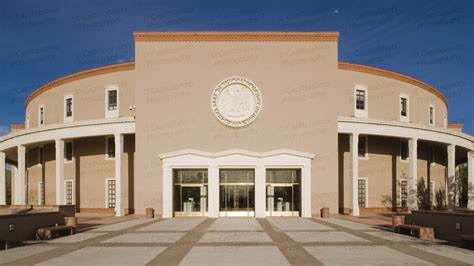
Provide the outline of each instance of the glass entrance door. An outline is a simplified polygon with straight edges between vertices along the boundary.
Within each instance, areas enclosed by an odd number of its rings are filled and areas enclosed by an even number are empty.
[[[222,169],[220,172],[220,216],[225,217],[254,217],[254,174],[255,174],[253,169]]]
[[[267,195],[266,208],[266,216],[300,216],[300,169],[271,169],[266,171],[266,191]]]
[[[202,216],[207,216],[208,203],[207,196],[208,183],[207,176],[207,170],[195,169],[177,169],[173,171],[174,179],[174,216],[177,217]]]

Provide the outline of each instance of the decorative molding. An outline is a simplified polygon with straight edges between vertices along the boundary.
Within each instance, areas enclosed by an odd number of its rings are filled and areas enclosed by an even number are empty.
[[[46,84],[42,86],[33,92],[27,99],[25,105],[25,110],[31,101],[37,97],[45,92],[50,90],[58,86],[78,80],[86,78],[115,72],[131,70],[135,69],[135,62],[131,60],[131,62],[109,65],[104,66],[85,70],[61,77]]]
[[[0,151],[20,145],[27,145],[47,141],[53,141],[56,139],[66,139],[96,136],[112,135],[116,133],[129,134],[135,133],[135,119],[132,117],[119,117],[121,118],[111,119],[89,120],[76,122],[55,124],[42,127],[38,127],[14,132],[4,136],[0,137]]]
[[[241,77],[229,77],[218,84],[214,90],[211,97],[211,109],[218,120],[224,124],[231,127],[243,127],[253,122],[257,117],[262,107],[263,102],[261,94],[257,86],[253,82]]]
[[[435,95],[448,107],[448,102],[444,95],[439,91],[426,83],[411,77],[399,73],[374,67],[357,64],[345,62],[338,62],[338,69],[353,71],[370,74],[376,75],[384,77],[390,78],[411,84],[419,87]]]
[[[283,154],[290,155],[312,159],[316,156],[314,154],[298,151],[287,149],[282,149],[274,150],[266,152],[256,152],[240,149],[232,149],[214,153],[202,151],[191,149],[183,149],[185,150],[180,150],[172,152],[160,154],[159,157],[163,159],[185,155],[194,155],[211,158],[215,158],[232,155],[240,155],[249,156],[253,157],[258,158],[268,157]]]
[[[339,32],[134,32],[134,36],[135,42],[173,41],[322,41],[337,42],[339,37]]]

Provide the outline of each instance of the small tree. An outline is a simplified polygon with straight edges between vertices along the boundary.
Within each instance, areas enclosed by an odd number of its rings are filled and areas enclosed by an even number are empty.
[[[445,189],[441,189],[441,188],[436,191],[436,200],[437,206],[435,207],[439,210],[442,210],[446,208],[446,193]]]
[[[418,178],[417,187],[417,195],[418,205],[420,209],[428,209],[430,208],[429,191],[429,187],[426,186],[426,183],[424,178],[422,176],[419,180]]]
[[[467,165],[465,164],[461,164],[463,165],[460,165],[457,172],[456,181],[456,191],[458,191],[459,195],[459,207],[467,207],[468,199],[468,172]]]

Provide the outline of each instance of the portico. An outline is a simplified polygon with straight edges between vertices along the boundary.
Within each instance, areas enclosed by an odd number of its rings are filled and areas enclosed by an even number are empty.
[[[298,215],[302,217],[311,217],[311,162],[315,155],[307,153],[288,150],[278,150],[262,153],[240,150],[231,150],[214,153],[192,150],[183,150],[160,155],[163,165],[163,217],[167,218],[176,216],[174,203],[178,196],[173,187],[174,174],[176,170],[191,169],[200,169],[207,178],[206,185],[208,210],[207,215],[212,218],[228,216],[246,216],[265,217],[272,207],[268,203],[275,206],[281,212],[287,209],[289,213],[293,208],[298,209]],[[280,203],[273,201],[267,201],[268,193],[271,189],[267,191],[267,171],[276,169],[285,170],[298,170],[301,174],[300,181],[301,185],[296,188],[299,202],[295,203],[293,194],[286,199],[281,195]],[[290,182],[297,181],[296,178]],[[289,187],[290,183],[284,186]],[[193,198],[193,202],[198,201]]]
[[[457,206],[456,202],[459,191],[457,191],[455,171],[456,167],[456,149],[460,150],[467,150],[468,176],[468,208],[473,210],[473,199],[474,195],[472,169],[472,161],[473,147],[469,137],[463,134],[441,129],[436,129],[403,123],[382,121],[376,120],[343,117],[339,117],[338,129],[340,133],[344,133],[349,134],[350,160],[350,191],[351,195],[350,200],[351,214],[355,216],[360,216],[359,200],[358,196],[360,188],[358,184],[359,177],[359,138],[361,135],[368,136],[366,135],[393,137],[397,137],[408,143],[408,176],[406,177],[407,203],[408,210],[419,210],[419,199],[418,184],[420,177],[418,166],[418,148],[420,141],[429,141],[444,146],[447,160],[446,175],[447,182],[445,200],[446,204],[449,209],[453,209]],[[430,201],[434,201],[435,193],[429,193]],[[430,165],[432,158],[428,160]]]

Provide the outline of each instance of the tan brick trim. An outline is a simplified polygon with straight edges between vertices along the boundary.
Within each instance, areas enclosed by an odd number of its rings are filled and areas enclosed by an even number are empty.
[[[134,35],[135,42],[175,41],[277,41],[325,41],[338,42],[339,32],[135,32]]]
[[[419,87],[435,95],[448,107],[447,101],[444,95],[439,91],[426,83],[408,76],[398,73],[374,67],[356,64],[345,62],[338,62],[338,69],[353,71],[371,74],[380,76],[390,78],[411,84]]]
[[[123,63],[110,65],[89,69],[68,75],[62,77],[52,81],[42,86],[32,93],[27,99],[25,105],[25,109],[27,108],[29,103],[34,99],[45,92],[56,87],[70,82],[89,77],[94,76],[110,73],[135,69],[135,62],[134,61],[130,62]]]

